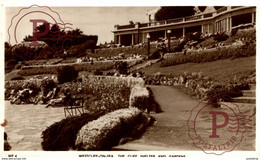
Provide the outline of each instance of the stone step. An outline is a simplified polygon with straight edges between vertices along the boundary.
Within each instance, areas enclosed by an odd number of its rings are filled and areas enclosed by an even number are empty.
[[[236,98],[232,98],[233,102],[238,103],[248,103],[255,104],[256,102],[256,97],[234,97]]]
[[[244,97],[255,97],[256,95],[256,90],[242,90],[243,96]]]

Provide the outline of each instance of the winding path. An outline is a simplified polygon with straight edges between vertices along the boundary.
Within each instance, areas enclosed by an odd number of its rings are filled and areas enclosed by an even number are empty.
[[[191,140],[188,135],[188,130],[187,121],[190,115],[190,111],[196,106],[198,105],[199,101],[184,93],[183,91],[176,87],[168,86],[147,86],[152,89],[155,99],[160,105],[163,111],[162,113],[152,114],[152,116],[156,118],[156,123],[148,129],[145,133],[140,139],[115,147],[114,146],[114,150],[142,150],[140,151],[149,150],[170,150],[174,151],[179,150],[198,150],[193,144]],[[254,149],[254,139],[255,133],[250,133],[252,134],[247,135],[241,145],[236,148],[236,150],[250,150]],[[200,129],[201,132],[207,133],[211,132],[211,129],[205,127]],[[208,123],[204,121],[211,118],[204,116],[200,122],[202,127],[204,123]],[[252,111],[252,108],[244,107],[245,111]],[[204,106],[205,106],[204,102],[199,104]]]

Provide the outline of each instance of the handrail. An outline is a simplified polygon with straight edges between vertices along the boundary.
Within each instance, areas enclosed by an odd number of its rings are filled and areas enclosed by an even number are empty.
[[[131,25],[126,25],[118,26],[117,29],[122,29],[135,28],[135,25],[133,24],[129,24]]]
[[[226,6],[219,9],[215,12],[191,16],[179,18],[170,19],[166,20],[152,22],[146,23],[140,23],[139,28],[146,27],[155,26],[159,26],[168,24],[172,24],[176,23],[185,22],[189,21],[202,19],[212,17],[214,16],[214,13],[220,14],[221,13],[225,11],[234,9],[242,7],[243,6],[234,6],[228,7]],[[125,29],[135,28],[135,25],[121,25],[123,26],[118,26],[116,30]]]
[[[168,24],[175,23],[183,22],[184,19],[182,18],[178,18],[174,19],[166,20],[167,25]]]
[[[196,16],[191,16],[183,18],[185,19],[185,21],[195,20],[202,19],[202,15],[198,15]]]
[[[207,13],[209,14],[204,14],[203,17],[204,18],[212,17],[213,15],[213,13]]]

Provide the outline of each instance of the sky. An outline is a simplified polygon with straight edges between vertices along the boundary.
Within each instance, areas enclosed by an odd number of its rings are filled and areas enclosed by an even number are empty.
[[[129,24],[129,21],[138,22],[148,22],[146,14],[147,10],[152,10],[159,7],[152,6],[154,7],[49,7],[39,7],[35,6],[30,8],[14,7],[9,7],[5,8],[5,30],[6,32],[5,37],[5,41],[9,41],[10,36],[10,42],[12,45],[16,43],[20,43],[26,35],[32,35],[33,27],[33,23],[29,20],[42,19],[52,23],[54,23],[56,19],[58,23],[62,21],[65,23],[70,23],[73,25],[68,25],[66,26],[74,29],[78,28],[83,31],[84,34],[89,35],[98,35],[98,43],[110,42],[113,38],[113,33],[110,31],[114,30],[114,24],[124,25]],[[7,33],[9,28],[9,34]],[[40,25],[41,23],[36,24]]]

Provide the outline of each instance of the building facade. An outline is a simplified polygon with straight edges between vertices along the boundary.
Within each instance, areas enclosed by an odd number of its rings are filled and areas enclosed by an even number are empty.
[[[234,29],[242,25],[250,25],[255,26],[256,18],[256,6],[225,6],[215,11],[214,7],[208,7],[201,13],[197,13],[193,16],[180,18],[172,19],[161,21],[156,21],[152,20],[148,13],[149,23],[140,23],[138,22],[134,24],[124,25],[116,25],[113,31],[114,35],[114,43],[127,46],[136,44],[143,43],[148,39],[146,37],[149,33],[151,41],[155,41],[161,38],[174,37],[179,38],[184,36],[189,33],[198,32],[205,34],[226,33],[230,33]]]

